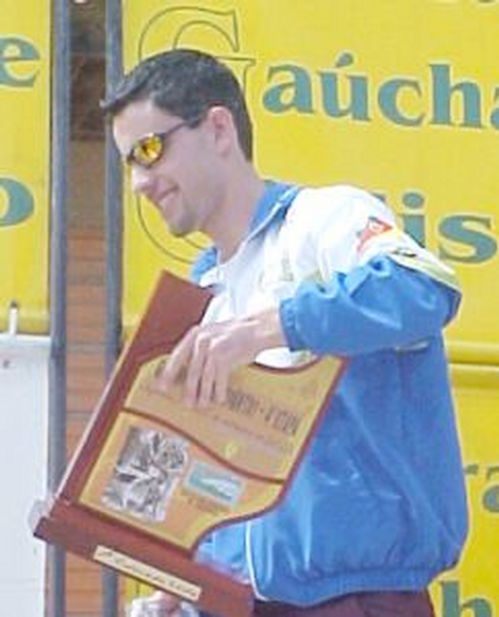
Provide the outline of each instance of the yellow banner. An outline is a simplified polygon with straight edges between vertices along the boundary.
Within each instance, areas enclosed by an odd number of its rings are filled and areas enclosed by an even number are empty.
[[[0,132],[1,140],[0,165],[0,331],[7,329],[9,305],[15,301],[19,307],[19,329],[24,332],[45,333],[48,329],[49,191],[50,141],[50,12],[52,3],[48,0],[28,0],[20,3],[13,0],[3,0],[0,17]]]

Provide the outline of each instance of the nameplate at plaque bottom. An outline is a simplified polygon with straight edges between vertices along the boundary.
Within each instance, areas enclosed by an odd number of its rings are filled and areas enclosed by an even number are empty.
[[[147,564],[104,546],[99,545],[94,552],[93,557],[94,560],[106,566],[120,571],[133,577],[142,579],[152,585],[194,603],[199,600],[201,593],[201,587],[171,574],[152,567]]]

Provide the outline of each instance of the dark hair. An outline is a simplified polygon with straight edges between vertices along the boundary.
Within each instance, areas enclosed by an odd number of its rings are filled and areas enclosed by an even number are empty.
[[[223,64],[211,55],[196,50],[186,49],[176,49],[149,57],[141,62],[122,78],[114,90],[101,104],[101,109],[114,116],[129,103],[150,98],[156,106],[187,121],[192,120],[192,127],[196,126],[209,108],[218,105],[228,108],[234,119],[240,146],[247,160],[252,159],[252,125],[242,91],[234,74]]]

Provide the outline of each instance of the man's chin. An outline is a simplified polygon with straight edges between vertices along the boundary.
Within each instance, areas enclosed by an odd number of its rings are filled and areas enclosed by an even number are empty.
[[[179,216],[177,217],[173,216],[170,221],[163,215],[163,219],[167,226],[169,233],[176,238],[183,238],[197,230],[194,228],[196,227],[195,222],[190,216]]]
[[[192,231],[192,230],[186,227],[185,227],[167,224],[168,229],[169,233],[176,238],[183,238],[193,232]]]

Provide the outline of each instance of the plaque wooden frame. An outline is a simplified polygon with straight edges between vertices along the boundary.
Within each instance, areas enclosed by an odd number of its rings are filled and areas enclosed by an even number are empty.
[[[225,500],[216,516],[200,513],[199,519],[208,516],[208,523],[200,524],[194,514],[194,534],[177,542],[177,531],[166,532],[164,521],[152,523],[130,516],[129,511],[115,512],[99,504],[93,495],[103,491],[99,475],[112,476],[110,454],[116,468],[117,447],[113,445],[123,432],[119,427],[123,417],[132,416],[137,425],[132,430],[147,433],[151,424],[165,426],[168,435],[181,435],[176,442],[203,449],[203,443],[191,442],[181,414],[165,420],[157,414],[148,415],[147,400],[140,409],[129,410],[130,400],[134,404],[133,390],[145,365],[170,353],[188,329],[200,321],[211,297],[210,292],[165,272],[161,276],[142,320],[121,356],[55,495],[34,505],[30,518],[34,534],[47,542],[58,544],[70,551],[174,594],[220,617],[250,617],[253,609],[253,595],[250,585],[227,572],[218,564],[196,561],[195,552],[204,534],[215,527],[266,511],[280,500],[311,436],[318,424],[343,368],[343,360],[330,358],[330,365],[314,373],[312,386],[308,376],[301,381],[296,396],[313,389],[317,407],[301,428],[289,422],[290,413],[283,422],[283,411],[271,404],[245,406],[240,414],[242,425],[232,429],[224,418],[218,421],[228,435],[226,444],[209,418],[199,416],[196,424],[206,424],[204,441],[213,441],[220,449],[213,454],[215,463],[228,467],[226,474],[215,478],[224,491],[213,499]],[[234,435],[249,433],[246,414],[259,418],[260,426],[271,425],[282,434],[277,451],[285,451],[290,440],[294,445],[284,457],[284,463],[274,455],[274,466],[268,474],[262,473],[261,456],[244,466],[249,453],[244,454],[243,437],[234,444]],[[252,366],[252,370],[262,374],[264,379],[284,373],[292,374],[294,383],[298,374],[306,372],[308,368],[279,371]],[[239,499],[242,486],[252,487],[253,497],[239,510],[226,514]],[[247,373],[242,369],[243,385]],[[284,385],[287,397],[290,386]],[[173,403],[174,410],[182,407]],[[230,460],[236,451],[235,462]],[[205,464],[210,469],[211,460]]]

